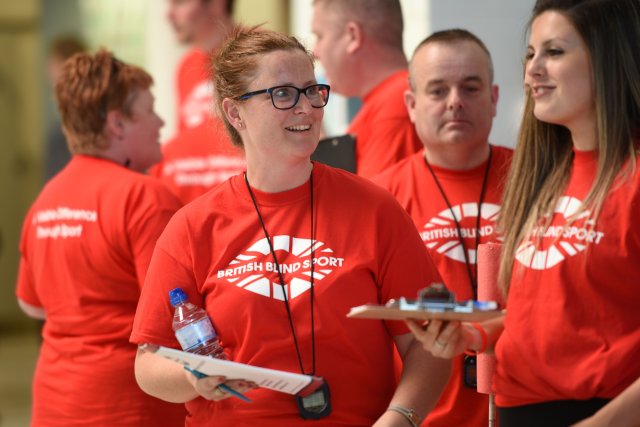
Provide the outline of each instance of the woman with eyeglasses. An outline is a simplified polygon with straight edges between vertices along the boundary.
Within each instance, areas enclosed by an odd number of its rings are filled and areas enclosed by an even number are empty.
[[[171,328],[172,313],[168,293],[173,287],[182,287],[194,303],[205,308],[231,361],[322,377],[325,383],[310,399],[300,400],[291,395],[253,387],[244,380],[213,377],[198,379],[180,365],[141,349],[136,360],[137,381],[145,391],[166,401],[185,402],[190,414],[186,425],[245,426],[303,426],[312,418],[315,426],[396,426],[415,425],[435,403],[449,375],[449,363],[431,357],[414,341],[403,323],[347,319],[349,308],[366,303],[382,304],[392,298],[415,295],[420,288],[440,279],[410,219],[390,195],[357,176],[310,161],[319,139],[323,108],[329,99],[329,87],[315,82],[312,56],[295,38],[273,32],[254,29],[237,31],[224,45],[214,61],[216,99],[233,142],[245,149],[247,172],[234,177],[182,209],[171,221],[158,243],[136,317],[131,341],[180,348]],[[396,382],[393,370],[394,345],[405,362],[401,378]],[[249,397],[253,403],[242,402],[217,386],[222,382]]]
[[[156,240],[180,204],[167,188],[142,173],[160,159],[159,131],[164,122],[154,112],[154,100],[150,90],[153,78],[144,70],[117,60],[111,53],[103,50],[94,54],[82,53],[71,57],[64,65],[56,86],[56,96],[64,130],[72,158],[65,168],[48,182],[31,207],[24,222],[20,246],[21,255],[17,288],[18,302],[27,315],[45,320],[42,344],[33,380],[32,426],[110,426],[151,427],[180,425],[186,413],[182,405],[169,404],[144,393],[137,386],[133,370],[136,348],[129,340],[137,303]]]

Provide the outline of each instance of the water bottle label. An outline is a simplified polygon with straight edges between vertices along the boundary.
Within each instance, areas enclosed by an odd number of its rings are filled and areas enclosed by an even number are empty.
[[[182,348],[186,351],[188,351],[205,343],[216,338],[216,334],[209,319],[204,317],[203,319],[188,325],[176,331],[175,334]]]

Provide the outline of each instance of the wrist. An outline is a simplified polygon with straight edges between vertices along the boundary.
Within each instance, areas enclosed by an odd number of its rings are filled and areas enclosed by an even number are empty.
[[[474,355],[485,352],[487,348],[488,344],[488,336],[486,332],[479,323],[469,323],[470,331],[473,337],[473,341],[470,346],[466,351],[465,349],[465,354],[470,355]]]
[[[416,411],[410,408],[407,408],[397,405],[390,404],[387,411],[392,411],[402,415],[407,421],[410,426],[415,427],[419,427],[421,423],[421,418]]]

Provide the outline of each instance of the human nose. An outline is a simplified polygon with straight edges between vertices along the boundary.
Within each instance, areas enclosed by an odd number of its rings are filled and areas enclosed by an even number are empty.
[[[299,92],[299,97],[298,101],[295,105],[294,107],[295,111],[299,113],[303,113],[307,114],[310,113],[313,108],[311,104],[311,102],[307,96],[306,93],[302,92],[300,94]]]
[[[156,117],[160,128],[164,127],[165,123],[165,122],[155,111],[154,113]]]
[[[461,109],[463,105],[462,98],[460,92],[457,88],[453,88],[455,89],[450,90],[449,95],[447,98],[447,108],[451,110],[456,110]]]
[[[544,63],[542,55],[532,54],[525,64],[525,84],[527,77],[538,77],[544,74]]]

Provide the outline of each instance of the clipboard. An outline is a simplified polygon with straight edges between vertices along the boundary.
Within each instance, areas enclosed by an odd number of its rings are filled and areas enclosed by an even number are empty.
[[[229,379],[241,379],[254,382],[260,387],[298,396],[305,397],[317,390],[324,382],[322,378],[313,376],[259,367],[186,352],[166,347],[146,344],[145,349],[165,358],[181,364],[187,368],[209,376],[221,375]]]
[[[433,283],[418,292],[417,298],[413,300],[402,297],[397,300],[392,299],[385,305],[378,305],[370,304],[352,307],[346,317],[368,319],[401,320],[413,319],[420,320],[433,320],[479,322],[502,316],[504,312],[495,301],[476,301],[472,300],[462,301],[456,301],[454,294],[449,291],[443,283]]]
[[[355,137],[349,134],[339,136],[326,138],[320,140],[316,149],[312,155],[311,159],[330,166],[346,170],[353,173],[357,172],[356,171],[355,142],[356,143]]]
[[[492,319],[503,315],[505,312],[499,309],[493,310],[481,310],[469,312],[442,311],[438,311],[419,309],[404,309],[397,306],[389,306],[368,304],[360,306],[353,307],[347,315],[348,318],[367,319],[392,320],[405,320],[409,319],[426,320],[460,321],[467,322],[480,322]]]

